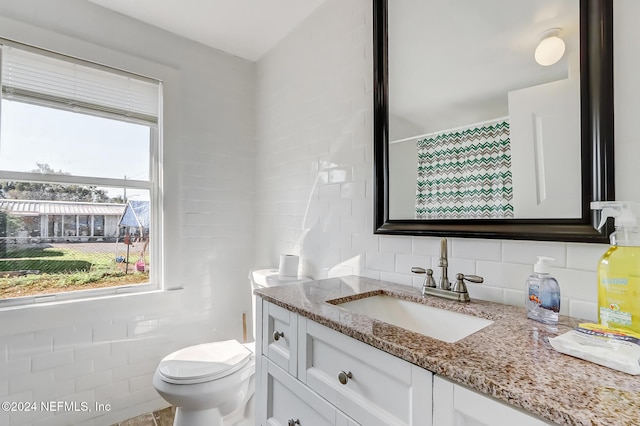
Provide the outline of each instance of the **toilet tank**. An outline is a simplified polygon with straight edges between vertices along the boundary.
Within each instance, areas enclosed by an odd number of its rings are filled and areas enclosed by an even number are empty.
[[[249,271],[249,280],[251,284],[252,300],[252,313],[251,320],[253,340],[255,341],[256,325],[257,321],[256,316],[256,308],[257,298],[252,291],[258,288],[272,287],[284,285],[290,285],[303,283],[312,280],[311,278],[302,276],[296,277],[280,277],[279,274],[278,268],[262,268]]]

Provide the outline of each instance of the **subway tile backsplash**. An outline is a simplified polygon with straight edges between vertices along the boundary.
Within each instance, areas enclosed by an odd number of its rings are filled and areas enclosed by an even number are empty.
[[[277,159],[278,167],[260,167],[256,190],[256,202],[262,208],[255,211],[257,234],[274,236],[275,241],[256,240],[256,258],[259,264],[273,264],[279,253],[297,250],[303,259],[303,273],[319,278],[352,273],[419,287],[424,277],[410,273],[411,266],[431,267],[439,277],[437,264],[441,239],[434,237],[405,237],[373,234],[372,169],[373,164],[370,78],[372,54],[370,45],[371,4],[354,0],[347,6],[338,0],[325,2],[316,12],[258,63],[258,104],[268,107],[258,109],[259,122],[279,124],[266,130],[258,127],[257,156]],[[485,279],[484,284],[468,284],[471,297],[516,305],[524,305],[524,283],[539,255],[554,257],[553,271],[558,277],[562,293],[562,313],[594,320],[596,312],[596,271],[598,259],[607,245],[529,241],[451,238],[449,242],[449,276],[452,280],[457,272],[482,275]],[[279,195],[293,188],[302,193],[299,198],[307,207],[299,222],[299,237],[294,241],[286,237],[292,230],[279,222],[287,207]],[[327,25],[332,25],[338,16],[345,27],[359,29],[365,37],[352,37],[335,44],[327,36]],[[308,172],[307,186],[301,190],[299,181],[286,180],[288,166]],[[314,52],[314,61],[291,62],[291,58],[304,57],[310,51]],[[341,252],[339,263],[329,253]],[[291,138],[290,134],[303,135],[303,141]],[[277,181],[280,189],[274,192],[270,185]],[[313,122],[313,132],[309,133],[306,125]],[[295,148],[301,143],[307,148],[303,151]],[[340,223],[340,233],[335,232],[336,223]],[[324,111],[332,111],[331,120]],[[346,6],[351,14],[343,13]]]

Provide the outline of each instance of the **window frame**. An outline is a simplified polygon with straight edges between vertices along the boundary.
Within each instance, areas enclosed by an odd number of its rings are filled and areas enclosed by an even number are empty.
[[[45,102],[30,102],[19,98],[12,101],[30,103],[46,108],[59,109],[106,119],[114,119],[149,126],[149,181],[128,179],[11,171],[0,169],[0,180],[7,180],[38,183],[48,183],[68,185],[82,185],[147,190],[150,198],[149,255],[150,269],[148,283],[128,284],[118,286],[16,297],[0,299],[0,308],[72,300],[93,300],[100,297],[124,294],[136,294],[164,289],[162,260],[163,256],[163,217],[162,213],[163,197],[162,147],[163,105],[163,80],[148,77],[75,57],[60,54],[0,37],[0,47],[4,44],[37,53],[46,56],[51,56],[116,74],[147,81],[152,81],[158,86],[158,113],[155,121],[141,120],[137,117],[118,116],[110,113],[104,114],[98,110],[92,111],[84,108],[78,111]],[[0,49],[0,127],[1,125],[2,110],[1,101],[6,98],[2,87],[2,50]]]

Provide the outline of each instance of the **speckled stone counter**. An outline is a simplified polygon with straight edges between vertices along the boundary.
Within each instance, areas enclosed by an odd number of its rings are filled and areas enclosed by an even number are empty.
[[[456,382],[538,415],[555,423],[573,425],[640,425],[640,376],[632,376],[556,352],[548,342],[548,338],[568,331],[578,325],[578,320],[561,316],[557,327],[550,327],[527,319],[524,308],[481,301],[461,303],[428,296],[423,298],[417,288],[362,277],[350,276],[315,281],[304,284],[261,289],[254,292],[266,300]],[[493,324],[454,343],[447,343],[360,315],[328,302],[353,300],[362,294],[371,294],[384,293],[442,308],[493,320]]]

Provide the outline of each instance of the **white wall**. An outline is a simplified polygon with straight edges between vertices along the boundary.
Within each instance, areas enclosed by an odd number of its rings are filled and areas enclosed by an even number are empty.
[[[0,2],[0,36],[14,39],[164,79],[165,85],[164,179],[165,183],[165,249],[164,268],[167,288],[184,288],[176,291],[43,306],[33,306],[0,311],[0,401],[64,401],[111,404],[111,412],[0,413],[0,425],[58,425],[69,424],[108,425],[166,405],[151,386],[151,377],[159,360],[173,350],[189,344],[228,338],[241,338],[241,313],[250,311],[250,294],[246,275],[252,265],[252,220],[255,143],[255,65],[113,13],[83,0],[25,0]]]
[[[421,282],[406,272],[413,265],[433,265],[438,252],[438,239],[372,235],[372,87],[371,2],[367,0],[329,0],[295,31],[255,65],[184,40],[80,0],[0,2],[0,35],[129,68],[166,74],[165,193],[165,276],[169,288],[185,287],[179,291],[0,311],[0,401],[65,401],[111,403],[114,407],[110,413],[46,413],[0,414],[1,425],[111,424],[164,405],[151,386],[151,376],[160,357],[176,348],[196,342],[240,336],[240,313],[251,309],[246,274],[250,266],[276,265],[281,252],[301,253],[304,272],[317,278],[354,273],[417,285]],[[472,297],[522,304],[522,285],[536,254],[554,255],[563,294],[563,312],[582,317],[594,317],[596,296],[595,265],[605,245],[456,239],[452,240],[450,270],[484,275],[487,285],[471,286]],[[638,107],[640,61],[632,45],[637,38],[620,35],[631,32],[640,7],[636,0],[616,0],[616,173],[618,198],[640,199],[634,160],[640,157],[640,145],[635,137],[634,117]]]
[[[329,0],[274,49],[258,62],[258,158],[262,159],[257,175],[256,254],[259,263],[274,264],[280,252],[296,252],[303,257],[304,273],[319,278],[353,273],[418,286],[422,279],[409,274],[410,267],[430,265],[435,269],[439,247],[437,238],[419,237],[377,236],[372,233],[372,127],[372,51],[371,2],[367,0]],[[553,271],[558,278],[562,292],[562,313],[594,320],[596,316],[597,287],[596,274],[597,262],[607,245],[548,242],[454,239],[450,243],[450,273],[463,272],[484,276],[485,284],[469,286],[471,297],[519,305],[524,303],[524,281],[532,271],[536,254],[557,257]],[[615,4],[616,128],[616,189],[618,199],[640,200],[636,162],[640,155],[635,116],[640,108],[639,58],[636,53],[635,21],[640,14],[640,2],[633,0],[617,0]]]

